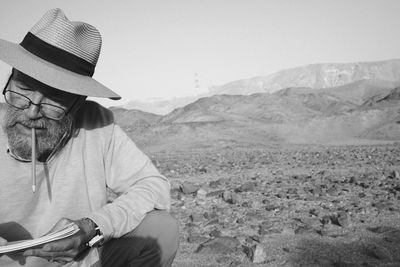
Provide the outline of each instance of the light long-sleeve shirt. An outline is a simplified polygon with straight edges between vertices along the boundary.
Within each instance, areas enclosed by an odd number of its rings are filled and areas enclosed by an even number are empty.
[[[155,209],[170,209],[170,185],[167,179],[159,173],[148,157],[139,150],[133,142],[114,121],[112,112],[94,102],[86,101],[83,106],[78,112],[73,134],[66,144],[45,163],[38,163],[37,172],[36,193],[32,193],[31,184],[31,163],[19,161],[12,157],[6,152],[8,144],[6,135],[1,130],[0,139],[0,185],[0,236],[10,241],[41,237],[45,234],[63,217],[75,220],[85,217],[89,217],[98,225],[105,236],[106,240],[120,237],[136,228],[148,211]],[[43,259],[35,257],[24,258],[17,255],[3,255],[0,259],[0,266],[50,266],[50,263]],[[72,264],[89,266],[98,260],[98,254],[96,249],[92,249],[87,257],[82,262]],[[113,191],[118,197],[110,203],[107,198],[109,190]]]

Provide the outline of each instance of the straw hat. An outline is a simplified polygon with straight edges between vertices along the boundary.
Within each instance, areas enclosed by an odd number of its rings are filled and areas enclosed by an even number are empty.
[[[80,95],[116,99],[122,98],[110,89],[98,82],[92,78],[97,61],[100,53],[101,45],[101,36],[97,29],[90,25],[82,22],[69,21],[61,9],[52,9],[47,12],[33,27],[27,34],[20,44],[16,44],[0,39],[0,59],[20,71],[43,83],[60,90]]]

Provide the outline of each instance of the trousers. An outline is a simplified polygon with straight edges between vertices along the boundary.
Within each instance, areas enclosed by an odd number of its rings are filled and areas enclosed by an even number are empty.
[[[142,222],[131,232],[117,239],[111,239],[99,248],[100,260],[99,265],[95,266],[107,267],[109,266],[116,267],[120,266],[129,267],[164,267],[171,266],[177,252],[179,244],[178,223],[167,211],[155,210],[148,213]]]

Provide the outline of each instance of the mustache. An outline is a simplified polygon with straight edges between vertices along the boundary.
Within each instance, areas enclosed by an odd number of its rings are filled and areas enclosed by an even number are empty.
[[[23,120],[17,121],[13,124],[15,125],[19,123],[26,127],[31,128],[47,128],[49,124],[45,119],[40,119],[38,120]]]
[[[9,120],[7,124],[7,128],[10,128],[15,126],[18,124],[20,124],[26,127],[31,128],[48,128],[48,127],[50,124],[45,117],[40,119],[35,120],[23,119],[13,119]]]
[[[51,125],[50,121],[46,118],[42,117],[43,118],[34,119],[34,120],[27,118],[24,116],[19,112],[15,112],[14,113],[12,109],[8,109],[6,113],[5,124],[5,128],[7,129],[15,127],[18,123],[26,127],[31,128],[47,128]]]

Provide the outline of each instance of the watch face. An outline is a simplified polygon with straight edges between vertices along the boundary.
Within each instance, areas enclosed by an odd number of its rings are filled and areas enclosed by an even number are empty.
[[[104,239],[103,235],[97,235],[89,241],[87,245],[90,247],[98,247],[102,245],[104,240]]]

